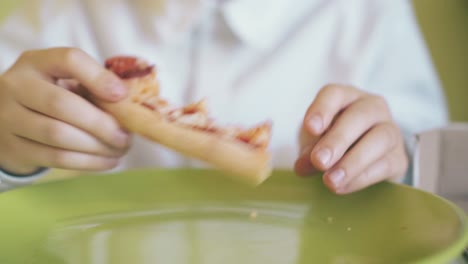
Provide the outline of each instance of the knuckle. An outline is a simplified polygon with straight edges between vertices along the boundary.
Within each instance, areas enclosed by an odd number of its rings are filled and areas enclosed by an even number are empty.
[[[375,122],[377,118],[374,113],[376,109],[373,109],[371,104],[366,104],[366,102],[364,101],[360,101],[361,104],[360,104],[355,107],[351,107],[353,108],[349,111],[350,115],[354,115],[353,119],[358,117],[360,122]],[[363,103],[365,104],[367,105],[363,105]]]
[[[24,80],[25,76],[25,72],[21,71],[15,70],[15,65],[13,65],[2,74],[0,76],[0,91],[2,94],[0,97],[1,98],[3,99],[8,93],[13,94],[17,90],[22,88],[20,84],[21,80]]]
[[[382,125],[380,125],[380,133],[382,134],[382,138],[386,140],[387,143],[388,141],[388,146],[393,149],[398,144],[399,140],[399,131],[395,125],[391,123],[386,123]]]
[[[49,163],[52,164],[53,167],[66,168],[72,163],[72,160],[71,153],[64,150],[54,150],[50,155],[49,159]]]
[[[82,59],[85,55],[84,51],[80,50],[82,49],[74,48],[65,48],[63,51],[63,56],[64,64],[71,68],[72,68],[79,64]]]
[[[97,78],[100,83],[100,84],[104,86],[109,84],[113,84],[119,81],[113,73],[107,70],[100,70],[98,73],[98,74]]]
[[[370,99],[371,99],[373,103],[377,108],[378,109],[384,110],[385,112],[389,113],[389,109],[390,109],[387,101],[383,96],[379,95],[370,95]]]
[[[325,85],[321,90],[322,91],[336,95],[338,95],[346,93],[353,93],[357,92],[361,94],[362,93],[361,90],[358,89],[350,85],[341,84],[337,83],[329,83]]]
[[[341,131],[336,131],[328,138],[327,142],[328,140],[329,145],[334,146],[349,146],[352,144],[353,140],[350,133],[348,133]]]
[[[21,53],[16,61],[10,69],[13,69],[17,67],[27,67],[28,65],[32,65],[38,62],[38,58],[39,60],[41,50],[37,49],[32,49],[34,50],[28,50]]]
[[[45,137],[49,142],[54,143],[58,145],[62,145],[64,136],[66,134],[65,127],[64,125],[57,123],[56,125],[55,123],[46,127],[45,132]]]
[[[355,151],[354,153],[353,151],[353,155],[352,159],[349,159],[347,163],[347,164],[351,171],[352,170],[356,170],[355,174],[360,172],[358,171],[368,167],[370,163],[369,162],[369,157],[366,152],[362,151]]]
[[[86,115],[84,122],[90,127],[88,129],[93,135],[101,137],[101,138],[110,140],[113,139],[113,136],[118,129],[118,127],[112,118],[101,112],[97,112],[99,113],[91,114]]]
[[[319,91],[322,93],[327,93],[333,95],[338,95],[342,93],[343,91],[343,86],[337,84],[329,83],[331,84],[327,84]]]
[[[29,61],[33,58],[34,58],[37,53],[37,50],[28,50],[23,52],[22,52],[18,58],[17,62],[21,63],[24,62]]]
[[[345,171],[346,171],[346,176],[348,180],[350,180],[354,179],[359,176],[360,178],[362,174],[366,174],[366,172],[368,176],[368,172],[361,170],[366,167],[367,161],[364,156],[364,155],[358,153],[352,156],[348,155],[341,161],[339,166]]]
[[[345,133],[340,132],[336,132],[331,135],[329,135],[314,146],[313,151],[314,155],[319,159],[320,159],[318,150],[319,151],[323,149],[327,149],[331,152],[331,156],[329,159],[328,164],[332,164],[335,161],[340,161],[340,163],[345,164],[349,158],[346,154],[347,149],[350,148],[352,141]]]
[[[110,119],[109,117],[102,113],[97,113],[99,114],[91,114],[87,115],[86,120],[87,118],[87,122],[93,130],[98,131],[103,131],[105,132],[110,130],[113,128],[113,124]]]

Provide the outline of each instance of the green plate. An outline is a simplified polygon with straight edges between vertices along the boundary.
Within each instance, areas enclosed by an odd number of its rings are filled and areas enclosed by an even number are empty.
[[[285,264],[292,263],[447,263],[457,258],[468,243],[468,229],[466,215],[451,203],[430,194],[397,184],[382,183],[355,194],[337,197],[323,186],[320,177],[298,178],[290,172],[278,171],[261,186],[254,188],[236,183],[212,170],[140,170],[117,174],[89,176],[37,185],[0,194],[0,263],[68,263],[72,264],[187,263],[202,264],[251,263]]]

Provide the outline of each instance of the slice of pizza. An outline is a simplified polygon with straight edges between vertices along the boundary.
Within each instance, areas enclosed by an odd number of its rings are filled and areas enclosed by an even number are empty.
[[[255,127],[246,129],[235,126],[218,125],[210,116],[205,100],[181,107],[174,106],[160,96],[160,89],[156,70],[154,66],[139,58],[126,56],[111,57],[105,62],[105,66],[121,78],[129,89],[129,96],[121,102],[111,103],[95,100],[96,104],[116,118],[122,126],[130,131],[138,134],[167,147],[184,155],[198,159],[212,165],[245,182],[256,185],[264,181],[271,173],[270,155],[268,148],[271,137],[271,122],[264,122]]]

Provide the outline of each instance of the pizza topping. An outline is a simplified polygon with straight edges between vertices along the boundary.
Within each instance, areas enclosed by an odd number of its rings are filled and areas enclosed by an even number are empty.
[[[149,109],[154,111],[155,109],[156,111],[156,106],[146,102],[142,102],[142,106],[143,106]]]
[[[148,98],[139,104],[153,111],[156,111],[163,115],[166,115],[172,111],[173,111],[173,107],[167,101],[156,96],[155,96]],[[138,102],[139,101],[135,102],[138,103]]]
[[[186,125],[199,129],[204,129],[202,130],[208,129],[205,131],[213,131],[216,129],[212,129],[213,125],[213,121],[208,116],[206,105],[206,100],[204,99],[198,102],[194,103],[181,108],[179,108],[169,112],[167,116],[168,120],[175,122],[179,124]]]
[[[213,119],[209,118],[206,106],[205,99],[196,103],[188,105],[188,106],[171,111],[166,116],[168,120],[177,124],[190,127],[199,130],[218,134],[220,136],[227,139],[233,139],[247,144],[252,147],[262,149],[266,148],[269,144],[271,131],[271,122],[266,122],[255,127],[245,130],[243,130],[237,127],[224,127],[216,126]]]
[[[213,126],[202,127],[194,126],[193,128],[198,130],[206,132],[219,134],[220,132],[220,131],[217,127]]]
[[[180,108],[174,110],[169,113],[169,119],[173,120],[177,120],[179,118],[184,115],[189,115],[198,114],[207,115],[206,104],[206,100],[201,100],[201,101],[187,105],[187,106]]]
[[[208,116],[207,116],[200,112],[196,112],[198,113],[188,114],[184,114],[179,116],[175,119],[170,119],[168,120],[173,121],[179,124],[202,128],[207,127],[211,125]]]
[[[254,146],[256,147],[263,148],[267,147],[268,144],[270,140],[271,130],[271,122],[266,122],[257,126],[241,132],[237,134],[236,138],[239,140]]]
[[[271,123],[267,122],[246,130],[243,130],[237,127],[230,127],[226,126],[222,127],[216,125],[213,119],[208,116],[205,100],[180,108],[169,110],[170,107],[166,100],[162,100],[151,103],[143,102],[142,105],[153,111],[155,111],[161,114],[170,122],[180,125],[190,127],[197,130],[213,133],[229,140],[237,140],[247,144],[252,147],[260,149],[264,149],[269,145],[271,130]]]
[[[113,72],[123,79],[127,79],[139,77],[143,77],[149,74],[153,71],[154,65],[150,65],[144,61],[134,57],[126,56],[119,56],[108,59],[105,63],[105,67]]]
[[[183,115],[184,114],[192,114],[200,112],[200,113],[207,114],[206,100],[204,99],[203,99],[199,101],[200,102],[190,104],[182,108]]]

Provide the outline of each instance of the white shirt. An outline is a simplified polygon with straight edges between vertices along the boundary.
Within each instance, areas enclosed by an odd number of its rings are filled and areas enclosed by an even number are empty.
[[[429,55],[417,26],[409,0],[236,0],[214,1],[192,0],[163,1],[149,0],[35,0],[13,13],[0,27],[0,72],[10,66],[23,50],[57,46],[71,46],[81,48],[100,61],[113,55],[126,54],[140,56],[156,63],[162,84],[162,96],[179,105],[207,97],[211,114],[222,124],[238,124],[249,126],[266,119],[273,120],[273,133],[271,147],[274,167],[291,168],[298,154],[298,131],[306,110],[320,88],[328,83],[346,83],[386,97],[395,119],[399,123],[412,149],[411,136],[421,131],[441,125],[447,121],[445,101]],[[199,165],[199,163],[137,137],[120,169],[135,167],[170,167]]]

